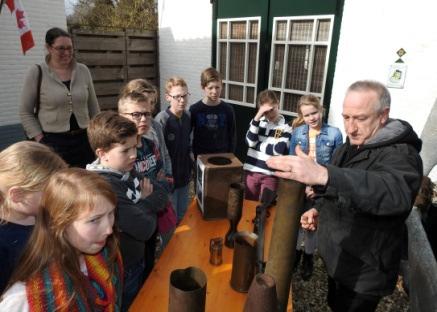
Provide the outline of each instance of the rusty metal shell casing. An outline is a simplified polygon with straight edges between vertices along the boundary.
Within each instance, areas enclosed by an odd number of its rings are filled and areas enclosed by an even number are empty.
[[[194,267],[188,267],[185,269],[177,269],[171,272],[170,276],[169,305],[168,312],[205,312],[206,295],[207,279],[205,274],[201,269]]]
[[[244,312],[270,312],[275,311],[277,305],[277,301],[276,284],[274,280],[270,275],[264,273],[260,273],[255,276],[249,289],[246,302],[245,301]]]
[[[235,235],[233,261],[230,284],[233,289],[239,292],[247,292],[255,274],[256,255],[256,251],[257,235],[246,231],[241,231],[243,232],[239,232]]]
[[[278,312],[286,311],[289,296],[292,273],[292,267],[294,260],[298,230],[300,225],[300,214],[304,201],[305,194],[304,192],[305,186],[298,182],[286,179],[280,179],[277,192],[278,195],[276,207],[276,213],[273,226],[268,260],[266,266],[265,273],[271,275],[276,282],[276,286],[278,302]]]
[[[225,236],[225,245],[230,248],[234,248],[234,240],[237,230],[238,224],[242,216],[242,212],[244,196],[244,192],[245,186],[241,183],[232,183],[229,188],[228,200],[227,213],[227,217],[230,223],[230,227],[228,231]]]

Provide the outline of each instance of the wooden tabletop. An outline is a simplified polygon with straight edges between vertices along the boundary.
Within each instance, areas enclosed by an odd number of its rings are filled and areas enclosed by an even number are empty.
[[[204,221],[194,199],[189,207],[185,216],[154,268],[132,305],[130,311],[134,312],[147,311],[167,311],[168,307],[169,287],[169,277],[172,270],[195,266],[203,270],[207,277],[206,311],[212,311],[242,312],[246,298],[246,294],[234,291],[230,286],[230,281],[232,266],[233,249],[223,246],[223,263],[218,266],[210,265],[209,260],[210,253],[209,249],[210,239],[216,237],[224,237],[229,228],[229,223],[228,219],[212,221]],[[239,231],[253,231],[252,220],[255,214],[257,202],[245,201],[242,216],[238,227]],[[270,209],[271,215],[267,220],[265,229],[266,237],[265,252],[266,256],[268,251],[274,214],[274,208]]]

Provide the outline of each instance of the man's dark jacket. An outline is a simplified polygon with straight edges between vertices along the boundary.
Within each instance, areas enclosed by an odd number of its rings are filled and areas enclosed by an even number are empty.
[[[391,293],[394,289],[397,278],[401,254],[401,246],[405,227],[404,222],[408,216],[419,188],[422,174],[422,164],[419,154],[421,147],[421,141],[408,123],[404,121],[389,119],[385,126],[377,131],[375,135],[364,145],[358,148],[350,145],[349,140],[334,153],[331,164],[326,166],[330,177],[325,189],[317,191],[316,208],[320,212],[318,232],[319,251],[325,262],[328,274],[338,282],[358,293],[381,296]]]

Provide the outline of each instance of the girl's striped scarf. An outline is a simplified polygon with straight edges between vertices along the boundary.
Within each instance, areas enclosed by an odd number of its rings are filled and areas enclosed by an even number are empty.
[[[85,255],[85,261],[88,274],[89,287],[79,290],[75,288],[75,296],[71,299],[73,288],[72,280],[58,265],[54,263],[26,282],[26,292],[30,311],[35,312],[60,311],[85,312],[103,311],[108,312],[118,312],[121,308],[121,302],[123,270],[121,256],[118,251],[116,262],[110,263],[108,251],[106,247],[102,252],[96,255]]]

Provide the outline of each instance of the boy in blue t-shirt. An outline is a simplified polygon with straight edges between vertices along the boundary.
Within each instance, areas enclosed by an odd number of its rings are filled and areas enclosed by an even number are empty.
[[[193,141],[192,146],[195,159],[201,154],[222,153],[234,153],[236,144],[236,137],[235,114],[231,105],[221,100],[220,96],[222,88],[222,81],[220,75],[217,70],[211,67],[204,70],[201,74],[201,86],[204,92],[204,97],[190,107],[191,121],[193,132]]]

